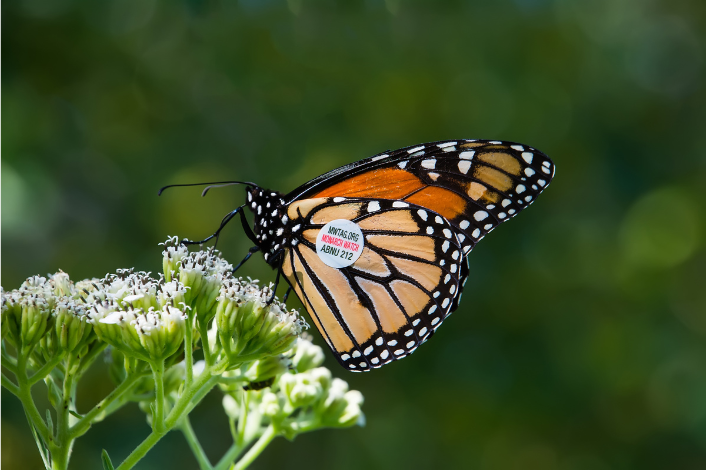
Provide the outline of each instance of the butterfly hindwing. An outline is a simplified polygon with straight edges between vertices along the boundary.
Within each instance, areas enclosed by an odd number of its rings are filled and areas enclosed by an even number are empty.
[[[318,198],[294,202],[288,209],[288,216],[297,228],[297,243],[286,251],[282,270],[341,364],[349,370],[360,371],[369,370],[408,355],[427,339],[456,306],[463,278],[467,273],[467,266],[454,229],[446,219],[425,208],[405,202],[380,199],[338,198]],[[339,269],[327,266],[316,253],[316,235],[325,224],[336,219],[350,220],[358,224],[364,236],[364,247],[360,258],[350,266]]]

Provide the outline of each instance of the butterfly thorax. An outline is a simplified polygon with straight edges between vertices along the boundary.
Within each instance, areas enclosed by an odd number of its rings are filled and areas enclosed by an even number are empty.
[[[262,251],[267,262],[274,267],[278,265],[276,254],[289,244],[290,239],[287,227],[288,219],[286,215],[286,207],[283,200],[284,195],[278,192],[256,187],[248,187],[247,192],[247,204],[254,215],[253,231],[255,235],[257,244]]]

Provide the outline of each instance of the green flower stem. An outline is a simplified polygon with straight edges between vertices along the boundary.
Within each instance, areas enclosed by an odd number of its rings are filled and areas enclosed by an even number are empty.
[[[185,383],[184,385],[187,389],[191,384],[193,380],[193,313],[187,313],[187,323],[185,331],[185,337],[184,341],[185,347]]]
[[[4,367],[17,376],[17,360],[9,355],[6,350],[4,341],[3,340],[1,352],[2,356],[2,367]]]
[[[56,434],[57,440],[57,446],[52,449],[52,467],[56,470],[65,470],[68,466],[69,459],[73,445],[73,440],[70,436],[70,425],[71,415],[69,411],[73,408],[73,400],[75,388],[74,381],[75,367],[73,363],[73,359],[70,355],[66,362],[65,372],[62,387],[62,400],[57,411],[57,430]]]
[[[84,434],[102,413],[106,413],[112,403],[117,399],[121,397],[131,388],[132,388],[139,379],[146,375],[143,373],[136,373],[130,375],[116,388],[112,391],[90,411],[81,418],[76,424],[71,427],[69,434],[72,440]]]
[[[114,470],[128,470],[134,467],[146,454],[168,431],[160,432],[162,433],[153,431],[148,436],[139,446],[135,448],[131,454]]]
[[[262,452],[276,436],[277,434],[273,426],[270,424],[258,440],[248,451],[239,462],[238,462],[233,466],[233,470],[242,470],[247,468]]]
[[[181,422],[180,428],[182,431],[191,449],[199,464],[199,468],[202,470],[214,470],[192,427],[188,416],[185,416]]]
[[[93,346],[86,356],[81,359],[81,363],[77,372],[76,373],[77,377],[81,377],[100,354],[107,348],[108,344],[103,342],[98,342],[98,343],[93,345]]]
[[[165,368],[164,365],[164,360],[161,360],[150,363],[151,370],[152,369],[155,382],[155,398],[152,425],[154,431],[160,432],[164,431],[164,373]]]
[[[2,386],[4,387],[10,392],[16,396],[20,397],[19,396],[20,391],[18,386],[16,385],[3,373],[2,376]]]
[[[64,353],[60,353],[53,357],[47,362],[31,376],[28,380],[30,386],[43,379],[62,361],[65,355]]]
[[[19,391],[18,396],[24,408],[31,426],[34,426],[41,438],[47,443],[53,443],[53,437],[48,429],[35,404],[31,395],[31,385],[28,383],[26,371],[26,356],[23,355],[18,358],[18,371],[17,378]]]
[[[226,453],[225,453],[221,459],[213,469],[216,470],[228,470],[232,464],[235,459],[239,456],[243,449],[243,448],[233,443]]]
[[[199,331],[201,336],[201,340],[204,357],[207,367],[213,366],[213,359],[211,354],[210,345],[208,339],[208,328],[207,324],[202,324],[204,323],[199,322]]]
[[[153,431],[115,470],[128,470],[134,467],[155,444],[182,419],[184,415],[189,413],[198,403],[195,399],[200,396],[202,396],[209,391],[217,384],[218,376],[212,376],[207,368],[190,387],[186,387],[182,395],[177,401],[165,420],[163,430],[159,431]]]

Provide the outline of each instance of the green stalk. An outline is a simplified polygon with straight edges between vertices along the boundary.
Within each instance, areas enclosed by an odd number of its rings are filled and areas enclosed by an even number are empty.
[[[164,360],[159,360],[149,364],[152,369],[155,383],[155,398],[152,423],[153,430],[159,432],[164,432],[164,407],[165,403],[164,388]]]
[[[192,384],[193,378],[193,313],[189,312],[187,315],[187,319],[188,323],[185,332],[185,364],[186,374],[184,387],[187,388]]]
[[[52,443],[53,439],[31,396],[31,387],[28,382],[26,371],[26,355],[21,355],[18,360],[18,373],[17,378],[19,391],[18,396],[25,410],[30,421],[30,426],[34,426],[42,439],[48,443]]]
[[[166,419],[162,430],[153,430],[151,434],[115,469],[118,470],[128,470],[134,467],[158,441],[180,421],[184,415],[189,413],[198,402],[194,398],[203,396],[217,384],[218,376],[211,376],[210,372],[207,368],[191,386],[185,389],[182,395],[177,401],[174,407],[169,413]]]
[[[243,449],[244,448],[233,443],[231,446],[214,468],[214,470],[228,470],[235,459],[239,456]]]
[[[185,416],[181,422],[181,426],[180,427],[194,455],[198,462],[200,470],[214,470],[192,427],[188,416]]]
[[[130,375],[116,388],[112,391],[90,411],[86,414],[75,424],[71,428],[69,434],[72,440],[86,433],[90,427],[95,421],[98,416],[106,412],[109,406],[117,399],[124,395],[129,389],[133,387],[138,380],[145,375],[136,373]]]
[[[201,340],[204,357],[207,367],[213,366],[212,361],[213,361],[211,353],[210,346],[208,339],[208,329],[206,324],[199,322],[199,331],[201,336]]]
[[[64,357],[66,355],[63,353],[59,353],[53,357],[47,362],[28,379],[30,386],[43,379],[49,374]]]
[[[107,348],[108,344],[101,341],[97,344],[94,344],[92,348],[87,355],[81,358],[81,363],[76,373],[76,377],[81,377],[95,360],[103,350]]]
[[[161,432],[162,433],[153,431],[139,446],[135,448],[131,454],[114,470],[128,470],[134,467],[159,440],[165,435],[167,431]]]
[[[269,425],[265,431],[255,444],[250,448],[240,461],[233,466],[233,470],[242,470],[247,468],[262,452],[277,435],[273,426]]]
[[[1,351],[2,363],[2,367],[4,367],[17,376],[17,360],[9,355],[6,350],[4,341],[3,340]]]
[[[57,447],[52,450],[52,468],[56,470],[65,470],[68,466],[71,452],[73,445],[73,439],[70,435],[70,423],[71,415],[69,411],[73,408],[74,386],[73,358],[69,356],[66,362],[66,370],[62,386],[62,399],[57,411]]]
[[[4,387],[15,396],[19,397],[20,390],[18,386],[13,383],[8,377],[7,378],[3,372],[2,375],[2,386]]]

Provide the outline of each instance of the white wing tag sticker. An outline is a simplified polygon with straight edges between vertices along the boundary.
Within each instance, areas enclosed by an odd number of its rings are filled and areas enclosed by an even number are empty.
[[[317,253],[320,259],[328,266],[339,269],[350,266],[358,260],[364,248],[364,240],[362,232],[356,223],[345,219],[337,219],[326,224],[317,235],[316,246]]]

